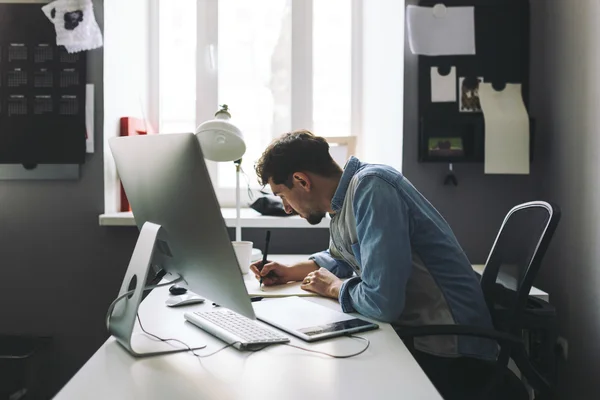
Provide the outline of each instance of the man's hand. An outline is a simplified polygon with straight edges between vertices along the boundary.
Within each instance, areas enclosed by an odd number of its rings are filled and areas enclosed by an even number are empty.
[[[268,286],[284,284],[292,280],[294,281],[292,272],[288,266],[275,262],[269,261],[262,267],[262,260],[251,264],[250,269],[255,275],[257,280],[263,279],[263,285]]]
[[[301,281],[307,274],[316,270],[319,268],[314,261],[306,261],[295,264],[289,267],[269,260],[261,270],[262,261],[257,261],[250,266],[250,270],[254,273],[257,280],[263,279],[263,283],[265,286],[269,286],[287,283],[293,281]]]
[[[321,268],[308,274],[303,281],[301,287],[302,289],[316,293],[326,297],[330,297],[336,299],[338,299],[342,283],[341,280],[325,268]]]

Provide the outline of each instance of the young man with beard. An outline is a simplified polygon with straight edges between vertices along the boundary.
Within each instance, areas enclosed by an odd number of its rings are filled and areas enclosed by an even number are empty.
[[[288,266],[269,261],[259,272],[261,261],[250,266],[258,279],[262,278],[265,285],[282,284],[291,281],[303,281],[302,289],[339,300],[343,312],[357,312],[367,317],[390,323],[396,327],[435,324],[462,324],[492,328],[491,321],[476,274],[448,224],[424,196],[399,172],[389,166],[363,163],[353,156],[342,170],[331,157],[327,141],[307,131],[295,131],[278,138],[266,149],[256,166],[257,176],[263,185],[270,185],[273,193],[281,198],[286,212],[298,214],[310,224],[318,224],[327,213],[331,216],[329,249],[313,255],[307,261]],[[485,375],[490,369],[489,362],[497,356],[497,344],[491,340],[461,336],[429,336],[416,338],[411,352],[442,395],[447,399],[464,398],[485,380]]]

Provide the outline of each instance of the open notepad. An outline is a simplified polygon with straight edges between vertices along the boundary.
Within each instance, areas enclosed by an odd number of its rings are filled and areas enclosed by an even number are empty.
[[[298,296],[318,296],[317,294],[301,289],[301,282],[291,282],[283,285],[267,286],[263,286],[261,291],[259,281],[255,279],[247,279],[245,282],[248,293],[251,297],[259,296],[264,297],[275,297]]]

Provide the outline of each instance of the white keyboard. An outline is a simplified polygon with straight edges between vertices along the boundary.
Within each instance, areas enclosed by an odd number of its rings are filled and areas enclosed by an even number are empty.
[[[204,330],[236,348],[242,350],[254,348],[270,344],[283,343],[289,342],[289,338],[274,330],[262,326],[250,319],[226,309],[212,311],[187,313],[184,314],[185,319]]]

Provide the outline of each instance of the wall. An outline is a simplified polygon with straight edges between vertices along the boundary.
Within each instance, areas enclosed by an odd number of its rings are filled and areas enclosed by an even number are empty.
[[[600,397],[600,381],[596,378],[600,367],[600,253],[598,245],[600,234],[600,183],[598,149],[600,145],[598,102],[600,95],[600,58],[598,50],[600,46],[600,4],[597,0],[559,1],[532,0],[531,97],[532,112],[540,117],[540,132],[543,136],[540,160],[535,166],[534,176],[541,182],[540,195],[559,204],[562,210],[562,218],[541,272],[540,286],[550,292],[552,301],[557,307],[562,335],[569,339],[569,357],[567,363],[561,366],[561,398],[588,399]]]
[[[600,382],[596,377],[600,364],[600,267],[600,253],[598,249],[600,205],[599,175],[600,163],[597,151],[600,145],[598,103],[600,95],[600,59],[598,51],[600,47],[600,3],[596,0],[531,0],[530,114],[536,119],[538,138],[535,145],[536,160],[533,165],[531,176],[484,176],[482,165],[453,165],[459,181],[459,187],[443,186],[442,181],[448,165],[423,164],[417,163],[417,103],[413,100],[417,92],[417,58],[405,47],[404,165],[403,171],[446,217],[473,262],[483,262],[503,216],[513,204],[536,198],[555,202],[562,208],[562,219],[547,254],[536,285],[549,292],[558,312],[561,334],[569,340],[569,359],[559,366],[559,398],[578,399],[599,398]],[[415,4],[416,0],[407,0],[407,4]]]
[[[453,168],[458,180],[458,186],[444,186],[443,181],[448,171],[448,164],[426,163],[418,163],[418,80],[417,57],[410,52],[407,33],[405,34],[404,59],[404,112],[403,173],[438,209],[451,226],[472,263],[484,263],[503,219],[507,212],[516,204],[534,199],[535,195],[533,187],[535,181],[532,176],[484,175],[482,163],[470,164],[454,164]],[[417,4],[418,0],[406,0],[406,4]]]
[[[0,254],[2,274],[0,296],[0,332],[5,333],[20,333],[52,335],[54,339],[55,364],[47,377],[47,394],[55,393],[94,352],[107,337],[102,316],[111,300],[116,295],[137,234],[134,230],[116,230],[98,226],[98,215],[104,211],[103,188],[102,132],[103,128],[103,50],[99,49],[88,53],[88,81],[95,84],[95,111],[96,153],[88,156],[81,168],[81,178],[77,181],[0,181]],[[102,27],[103,18],[103,1],[95,1],[96,18]]]

